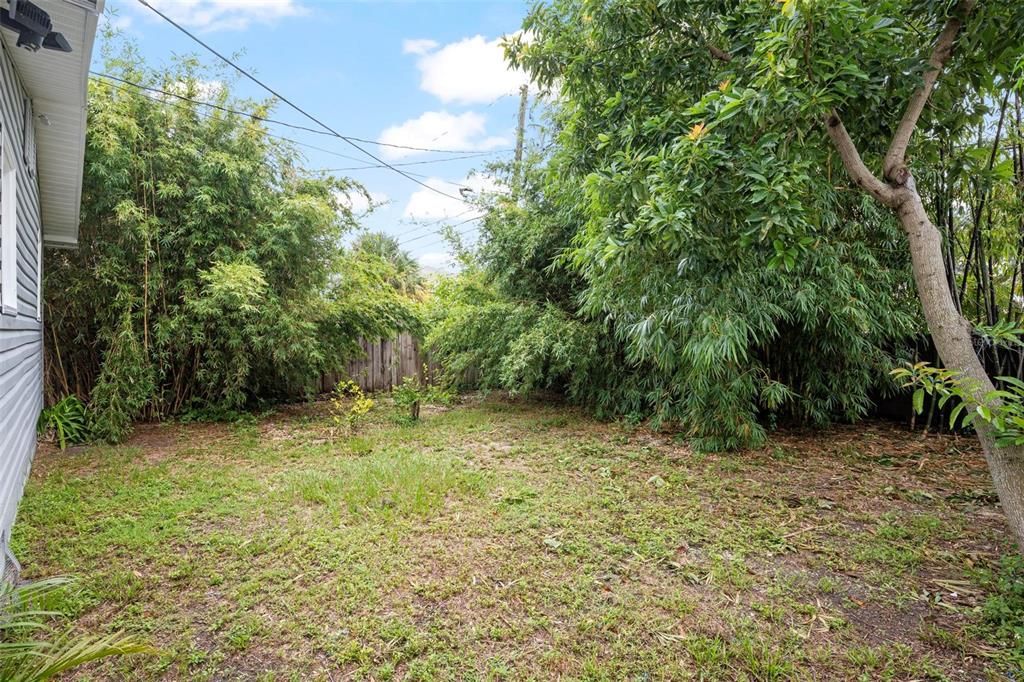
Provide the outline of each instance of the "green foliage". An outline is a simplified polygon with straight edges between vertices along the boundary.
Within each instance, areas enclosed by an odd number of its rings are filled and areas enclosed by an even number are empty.
[[[95,660],[111,656],[157,653],[153,648],[137,637],[119,632],[102,636],[87,636],[57,629],[53,620],[63,615],[46,607],[69,582],[61,577],[33,582],[14,587],[7,583],[0,584],[0,602],[3,606],[3,617],[0,621],[0,679],[11,682],[42,682]]]
[[[330,412],[336,429],[342,429],[350,436],[356,433],[368,414],[375,405],[375,401],[366,395],[358,384],[350,380],[338,382],[331,397],[330,404]]]
[[[392,389],[392,397],[395,405],[408,411],[408,417],[411,422],[419,421],[420,416],[420,408],[422,404],[450,405],[454,398],[453,393],[441,385],[425,384],[415,377],[404,377],[402,383]]]
[[[389,281],[396,291],[406,296],[418,296],[422,294],[425,284],[418,262],[406,251],[402,250],[397,239],[382,232],[372,232],[360,235],[353,244],[352,249],[356,254],[382,260],[393,270]]]
[[[449,278],[438,287],[431,302],[432,311],[427,318],[433,322],[425,344],[445,368],[446,374],[457,387],[479,386],[484,389],[503,389],[518,393],[548,388],[565,389],[572,395],[583,389],[582,383],[586,378],[583,365],[591,361],[596,349],[589,329],[553,305],[543,305],[527,301],[512,301],[502,297],[480,272],[471,270],[455,278]]]
[[[44,436],[52,433],[60,449],[65,449],[68,444],[77,444],[85,442],[89,439],[90,433],[87,422],[86,407],[77,396],[70,395],[65,397],[55,404],[42,410],[38,422],[37,431]]]
[[[988,596],[981,608],[982,624],[990,641],[1008,651],[1015,660],[1018,666],[1024,667],[1024,559],[1018,555],[1004,556],[994,569],[981,572],[981,583]]]
[[[412,377],[404,377],[401,384],[393,388],[392,393],[392,398],[397,406],[408,411],[408,417],[410,421],[418,421],[420,414],[420,407],[423,400],[423,391],[419,381]]]
[[[720,222],[719,211],[737,212],[735,196],[722,195],[704,209],[709,187],[699,183],[685,199],[679,195],[687,169],[665,179],[658,212],[693,201],[692,214],[663,218],[646,209],[627,224],[616,202],[633,202],[631,188],[613,199],[584,202],[573,185],[625,182],[628,169],[619,163],[605,175],[579,179],[571,167],[584,151],[547,158],[531,153],[524,169],[519,201],[492,200],[476,257],[480,265],[437,289],[428,345],[454,374],[480,386],[520,392],[552,387],[607,417],[652,418],[655,425],[670,421],[683,429],[698,447],[713,449],[743,447],[763,441],[765,421],[788,415],[820,426],[835,418],[854,419],[870,409],[869,392],[886,387],[885,374],[918,322],[912,312],[906,258],[892,253],[899,236],[897,226],[868,202],[850,200],[829,189],[833,205],[818,220],[821,231],[805,256],[786,265],[772,243],[725,231],[725,223],[746,229],[747,217]],[[807,180],[800,175],[772,191],[789,192]],[[764,140],[766,159],[782,144]],[[637,172],[647,183],[658,179],[649,168]]]
[[[149,355],[144,350],[135,333],[133,318],[130,312],[126,311],[114,323],[118,325],[109,331],[102,330],[98,332],[106,342],[106,349],[102,357],[102,367],[92,388],[90,404],[92,431],[97,438],[113,442],[121,442],[130,432],[132,421],[150,400],[154,392],[153,371]]]
[[[1007,447],[1024,445],[1024,382],[1014,377],[996,377],[1002,387],[986,392],[959,371],[934,367],[924,362],[894,369],[891,373],[895,378],[903,381],[905,387],[913,389],[913,407],[917,413],[922,413],[925,394],[936,396],[938,407],[943,408],[949,403],[952,407],[949,419],[950,428],[973,426],[979,418],[993,429],[997,445]]]
[[[263,402],[306,395],[324,370],[334,370],[359,351],[358,338],[388,336],[399,328],[416,329],[416,318],[409,300],[395,290],[396,267],[383,259],[344,250],[343,236],[358,227],[344,196],[364,190],[349,179],[305,176],[296,149],[272,136],[258,120],[167,97],[160,99],[104,81],[93,81],[91,86],[79,250],[47,254],[45,290],[48,296],[49,380],[60,392],[69,393],[65,377],[75,377],[77,394],[87,394],[95,436],[109,441],[123,440],[135,418],[206,412],[233,413]],[[107,50],[104,70],[136,82],[266,117],[273,103],[233,98],[229,75],[205,69],[192,58],[180,58],[169,66],[150,70],[130,44],[116,55]]]
[[[893,215],[847,187],[845,173],[823,130],[826,117],[837,109],[872,164],[889,141],[951,4],[912,0],[760,3],[657,2],[560,0],[533,8],[507,54],[541,86],[558,89],[552,124],[555,143],[529,156],[521,168],[505,168],[510,193],[491,200],[477,257],[483,273],[466,275],[466,289],[485,294],[469,304],[453,298],[450,313],[431,329],[432,348],[482,385],[514,389],[571,384],[570,395],[606,414],[643,414],[678,424],[701,448],[733,448],[759,443],[775,418],[790,417],[816,425],[865,415],[871,392],[892,390],[886,372],[909,354],[910,340],[922,329],[902,231]],[[921,124],[912,153],[922,181],[941,158],[936,142],[952,129],[960,136],[986,119],[986,100],[1018,63],[1024,12],[1017,2],[986,2],[963,41],[965,57],[956,63]],[[1011,167],[1001,162],[990,175],[1005,180]]]

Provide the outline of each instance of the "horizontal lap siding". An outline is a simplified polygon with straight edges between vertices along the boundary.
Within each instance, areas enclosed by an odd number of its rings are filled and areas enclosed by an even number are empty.
[[[5,47],[0,52],[0,124],[13,147],[18,165],[17,182],[17,315],[0,315],[0,546],[6,545],[35,450],[36,423],[42,406],[42,341],[41,324],[37,321],[38,263],[38,242],[41,232],[38,186],[24,162],[25,95]]]

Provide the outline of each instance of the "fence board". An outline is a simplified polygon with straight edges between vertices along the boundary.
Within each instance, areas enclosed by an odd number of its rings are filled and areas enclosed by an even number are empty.
[[[405,377],[412,377],[432,382],[439,376],[439,369],[437,364],[424,357],[417,339],[407,333],[403,333],[392,339],[360,340],[360,345],[364,352],[364,357],[351,360],[343,370],[326,372],[321,376],[320,389],[324,393],[332,391],[340,380],[348,378],[354,381],[366,392],[389,391],[395,386],[401,384]],[[425,362],[427,366],[426,377],[423,371]]]

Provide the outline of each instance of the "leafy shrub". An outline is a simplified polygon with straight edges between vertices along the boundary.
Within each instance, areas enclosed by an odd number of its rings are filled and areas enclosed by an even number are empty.
[[[421,402],[423,398],[423,389],[419,381],[412,377],[404,377],[401,384],[393,388],[392,393],[393,400],[398,407],[408,410],[408,418],[412,421],[416,421],[419,419]]]
[[[336,429],[342,429],[350,435],[355,434],[367,415],[375,405],[375,401],[367,396],[355,381],[348,380],[339,382],[334,390],[330,403],[330,409],[333,421]]]
[[[74,444],[82,443],[88,440],[90,433],[87,422],[86,407],[78,397],[70,394],[52,406],[45,409],[41,412],[38,422],[38,432],[45,436],[52,434],[60,449],[65,449],[69,443]]]
[[[932,366],[925,361],[893,369],[891,375],[902,381],[905,388],[913,388],[912,401],[914,410],[919,414],[923,411],[925,394],[935,396],[939,409],[951,405],[949,421],[950,428],[974,426],[978,418],[990,425],[995,435],[996,444],[1003,447],[1024,446],[1024,382],[1014,377],[1002,376],[995,378],[1002,387],[983,393],[976,383],[968,379],[960,371]],[[978,402],[972,411],[970,406]]]
[[[575,320],[553,305],[511,300],[501,295],[482,273],[472,271],[444,281],[435,292],[434,310],[427,315],[430,328],[425,345],[444,368],[449,382],[456,387],[477,387],[485,389],[503,389],[515,393],[528,393],[535,390],[552,388],[578,394],[590,376],[585,370],[597,352],[597,344],[592,328]]]
[[[394,286],[395,266],[386,259],[344,249],[344,236],[359,226],[345,197],[366,192],[349,178],[312,176],[301,171],[301,156],[251,116],[226,113],[211,118],[186,100],[153,98],[99,80],[90,85],[79,249],[46,254],[44,290],[47,296],[47,379],[53,387],[62,387],[63,377],[72,376],[89,396],[89,412],[96,437],[113,442],[125,438],[134,419],[241,410],[263,402],[306,396],[324,371],[334,370],[359,351],[358,338],[377,338],[416,326],[414,307]],[[137,82],[195,98],[207,80],[220,80],[189,57],[155,70],[141,63],[130,47],[107,61],[103,70]],[[226,81],[210,96],[226,108],[268,114],[273,103],[235,99]]]
[[[392,393],[393,400],[398,407],[408,410],[407,418],[414,422],[420,418],[420,405],[425,404],[438,404],[447,405],[451,403],[453,398],[453,393],[440,385],[426,384],[413,377],[404,377],[401,384],[393,388]]]
[[[116,328],[106,336],[107,348],[102,361],[103,368],[93,388],[89,405],[92,430],[97,438],[110,442],[120,442],[129,434],[132,421],[149,401],[154,390],[152,367],[135,333],[131,316],[126,313],[121,315]]]
[[[0,602],[3,606],[3,616],[0,620],[0,679],[10,682],[41,682],[95,660],[111,656],[157,652],[138,637],[118,632],[103,636],[86,636],[56,629],[53,620],[63,614],[46,608],[47,602],[53,600],[57,592],[71,582],[63,577],[27,583],[14,588],[8,583],[0,584]]]
[[[904,358],[906,342],[922,327],[909,266],[900,225],[889,212],[835,184],[833,151],[820,140],[821,114],[806,103],[819,98],[768,69],[789,34],[767,28],[780,14],[764,4],[748,12],[726,13],[714,3],[645,4],[622,0],[600,3],[557,0],[536,5],[524,22],[533,40],[511,39],[506,54],[542,87],[557,86],[561,95],[551,109],[552,125],[523,163],[505,167],[507,192],[490,200],[477,251],[480,268],[498,296],[479,305],[494,347],[503,348],[504,385],[565,387],[569,396],[607,416],[636,415],[676,427],[701,449],[729,449],[759,444],[777,419],[790,418],[817,426],[866,415],[873,391],[892,388],[886,372]],[[677,38],[660,30],[669,16],[682,25],[716,24],[715,36],[738,50],[736,61],[702,66],[680,75]],[[859,25],[836,6],[860,17],[858,3],[804,3],[844,28]],[[432,332],[457,338],[466,332],[456,323]],[[631,77],[654,70],[661,80]]]

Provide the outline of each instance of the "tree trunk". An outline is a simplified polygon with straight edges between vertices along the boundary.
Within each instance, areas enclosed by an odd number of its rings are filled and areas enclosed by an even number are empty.
[[[948,286],[943,256],[941,234],[927,215],[906,160],[906,153],[919,119],[950,56],[963,23],[972,13],[976,0],[960,0],[936,40],[921,85],[910,99],[883,162],[883,180],[875,176],[866,165],[837,112],[833,111],[826,119],[826,129],[851,179],[864,191],[896,212],[908,237],[914,278],[928,327],[944,365],[951,370],[959,371],[970,394],[966,400],[971,410],[982,404],[994,404],[987,397],[994,387],[973,345],[971,324],[961,315]],[[1024,554],[1024,447],[996,447],[994,429],[980,418],[975,425],[999,499],[1020,551]]]
[[[988,403],[985,397],[994,387],[974,348],[970,323],[958,312],[948,287],[943,259],[941,235],[928,217],[919,195],[911,182],[899,191],[903,196],[896,210],[909,241],[913,273],[927,323],[937,349],[946,367],[962,372],[969,383],[976,404]],[[1024,553],[1024,447],[997,447],[992,427],[985,420],[977,419],[975,425],[998,496],[1020,550]]]

